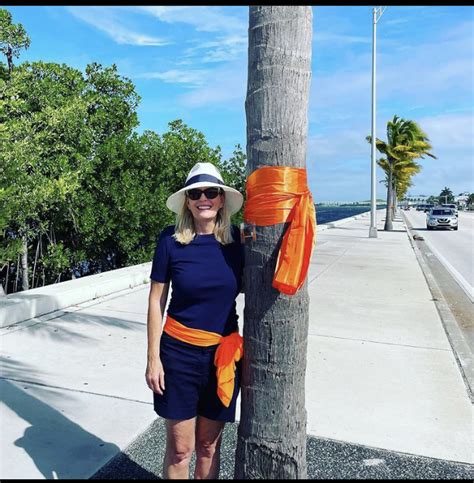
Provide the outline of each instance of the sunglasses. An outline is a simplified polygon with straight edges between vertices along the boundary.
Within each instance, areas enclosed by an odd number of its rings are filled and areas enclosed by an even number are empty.
[[[191,200],[195,201],[200,199],[201,198],[201,194],[204,193],[207,199],[214,199],[220,194],[222,194],[222,190],[219,188],[215,187],[211,187],[203,190],[197,189],[191,189],[187,191],[186,190],[186,194]]]

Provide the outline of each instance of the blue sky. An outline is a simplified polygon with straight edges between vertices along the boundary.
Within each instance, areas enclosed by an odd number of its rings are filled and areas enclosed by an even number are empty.
[[[96,6],[16,6],[7,8],[12,14],[14,23],[22,23],[31,37],[31,46],[15,61],[36,60],[64,63],[84,71],[86,65],[94,61],[106,65],[116,64],[120,74],[132,80],[141,99],[138,112],[140,122],[139,133],[148,128],[162,134],[171,120],[180,118],[188,125],[203,132],[212,147],[221,146],[224,158],[230,157],[236,145],[246,146],[246,126],[244,104],[246,92],[248,7],[240,6]],[[474,156],[474,6],[390,6],[385,11],[377,27],[377,137],[386,139],[386,123],[395,115],[418,122],[430,139],[437,161],[430,158],[419,160],[423,167],[409,190],[411,194],[438,194],[446,185],[456,194],[466,191],[474,192],[473,166]],[[372,8],[368,6],[313,6],[313,27],[312,81],[308,115],[309,119],[307,165],[309,183],[315,202],[338,200],[350,201],[370,198],[370,146],[365,140],[371,129]],[[377,198],[385,198],[385,186],[377,182]],[[377,168],[378,181],[384,177],[381,169]]]

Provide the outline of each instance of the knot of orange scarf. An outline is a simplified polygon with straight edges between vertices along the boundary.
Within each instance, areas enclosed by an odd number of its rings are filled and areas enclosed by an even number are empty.
[[[244,210],[244,220],[248,223],[254,223],[259,226],[266,226],[289,222],[290,224],[284,236],[279,253],[272,285],[276,289],[287,295],[294,295],[304,283],[315,244],[316,230],[316,220],[315,209],[311,193],[308,188],[307,181],[306,168],[301,168],[274,166],[258,168],[248,177],[246,186],[247,198]]]
[[[174,338],[190,344],[203,347],[207,347],[219,344],[214,355],[214,362],[216,367],[217,383],[217,394],[222,403],[225,407],[229,407],[234,392],[236,363],[243,357],[243,339],[238,332],[234,332],[227,336],[222,336],[216,333],[204,330],[190,328],[173,319],[168,313],[163,331]]]

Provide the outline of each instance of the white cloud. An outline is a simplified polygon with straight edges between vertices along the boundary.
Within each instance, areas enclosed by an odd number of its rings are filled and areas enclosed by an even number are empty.
[[[473,22],[465,22],[442,34],[434,41],[412,44],[391,43],[379,48],[377,59],[377,97],[378,111],[385,108],[413,110],[414,104],[420,108],[436,110],[454,109],[473,104],[472,86],[474,81],[473,46]],[[371,52],[368,50],[352,58],[350,65],[343,63],[341,53],[341,65],[329,74],[319,71],[317,64],[314,68],[310,101],[310,116],[324,116],[329,119],[338,118],[346,112],[358,117],[362,111],[370,114],[371,92]]]
[[[226,7],[225,12],[221,7],[195,6],[141,6],[135,8],[140,12],[152,15],[165,23],[183,23],[192,26],[196,32],[206,33],[206,40],[198,39],[192,41],[196,45],[186,49],[183,54],[186,63],[207,63],[232,61],[242,56],[247,51],[247,21],[238,16],[243,7]],[[209,35],[218,33],[218,37],[209,40]]]
[[[151,72],[134,75],[135,78],[159,79],[167,83],[173,83],[186,84],[190,86],[200,86],[204,84],[211,73],[205,70],[179,70],[176,69],[163,72]]]
[[[116,17],[116,12],[110,7],[90,7],[78,6],[76,7],[67,7],[67,10],[77,18],[105,33],[119,44],[125,44],[141,46],[161,46],[169,44],[169,41],[130,30],[123,25]]]
[[[417,121],[428,136],[433,147],[433,150],[436,155],[436,150],[448,150],[452,152],[458,152],[460,151],[471,152],[471,156],[474,156],[474,116],[468,114],[462,115],[448,114],[446,115],[440,115],[421,118]]]
[[[164,22],[171,23],[181,22],[189,24],[195,27],[197,31],[212,32],[229,32],[242,34],[246,32],[248,23],[234,15],[223,12],[222,8],[214,6],[141,6],[136,8],[155,16]],[[226,7],[226,12],[230,11],[234,13],[237,7]]]
[[[247,80],[247,72],[245,67],[239,62],[227,65],[225,68],[216,69],[210,72],[206,84],[203,86],[179,97],[179,103],[190,108],[195,108],[218,105],[222,108],[239,109],[243,109],[246,94]]]
[[[184,55],[188,57],[197,56],[201,62],[214,62],[231,61],[246,54],[248,45],[248,40],[246,36],[232,35],[225,37],[221,37],[215,40],[200,43],[190,48],[186,49]],[[204,58],[200,52],[205,49],[207,52],[204,56]]]

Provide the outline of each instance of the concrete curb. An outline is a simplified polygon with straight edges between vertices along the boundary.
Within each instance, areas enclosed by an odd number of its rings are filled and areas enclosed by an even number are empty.
[[[77,304],[92,300],[116,292],[143,284],[148,283],[151,266],[151,262],[127,267],[46,286],[8,295],[0,299],[0,327],[4,327],[47,314]]]
[[[474,385],[472,361],[472,352],[461,331],[458,326],[456,319],[450,308],[432,271],[425,259],[422,251],[414,242],[413,237],[418,234],[413,228],[407,218],[403,215],[408,237],[431,292],[446,334],[452,349],[470,400],[474,403]],[[453,281],[458,282],[453,276]],[[431,249],[430,245],[427,249]]]

